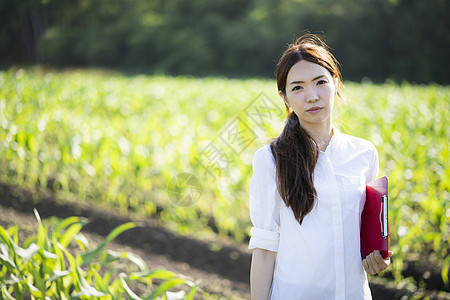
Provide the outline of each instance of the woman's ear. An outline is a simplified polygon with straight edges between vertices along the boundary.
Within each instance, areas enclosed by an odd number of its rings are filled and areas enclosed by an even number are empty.
[[[290,107],[290,106],[285,95],[286,94],[282,92],[284,91],[279,91],[279,94],[280,96],[288,107]]]

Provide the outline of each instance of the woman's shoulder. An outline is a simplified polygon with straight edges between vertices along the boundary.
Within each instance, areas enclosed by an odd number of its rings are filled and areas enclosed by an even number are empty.
[[[266,163],[271,162],[269,163],[274,163],[274,159],[271,148],[271,144],[266,144],[255,151],[253,158],[253,163],[257,162],[261,163],[265,162]]]
[[[362,150],[368,150],[375,151],[376,153],[377,150],[374,144],[368,140],[348,134],[340,132],[339,133],[341,142],[345,143],[348,147],[352,148],[356,148]]]

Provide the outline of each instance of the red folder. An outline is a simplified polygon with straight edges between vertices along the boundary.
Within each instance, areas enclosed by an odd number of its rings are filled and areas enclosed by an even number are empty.
[[[361,257],[364,258],[375,250],[380,250],[381,255],[386,258],[388,254],[389,238],[388,215],[388,178],[385,176],[366,185],[366,202],[361,217],[361,229],[360,233],[361,251]]]

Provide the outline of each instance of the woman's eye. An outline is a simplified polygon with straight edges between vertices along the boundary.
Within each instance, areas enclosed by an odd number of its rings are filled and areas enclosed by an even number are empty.
[[[296,86],[291,90],[293,91],[297,91],[303,88],[300,86]]]
[[[325,84],[328,82],[324,80],[320,80],[319,79],[318,84]]]

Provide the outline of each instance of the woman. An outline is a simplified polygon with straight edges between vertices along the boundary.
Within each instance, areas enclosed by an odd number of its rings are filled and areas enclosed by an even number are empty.
[[[277,65],[276,74],[279,93],[285,104],[288,116],[283,132],[269,144],[257,150],[253,158],[253,174],[250,187],[250,215],[253,225],[248,249],[253,249],[251,271],[251,299],[372,299],[366,273],[375,274],[389,267],[391,252],[385,260],[377,250],[362,261],[360,253],[360,218],[365,198],[365,184],[378,178],[378,156],[376,148],[368,141],[344,134],[332,125],[332,113],[335,96],[341,97],[342,82],[337,62],[322,41],[316,36],[309,34],[302,37],[284,53]]]

